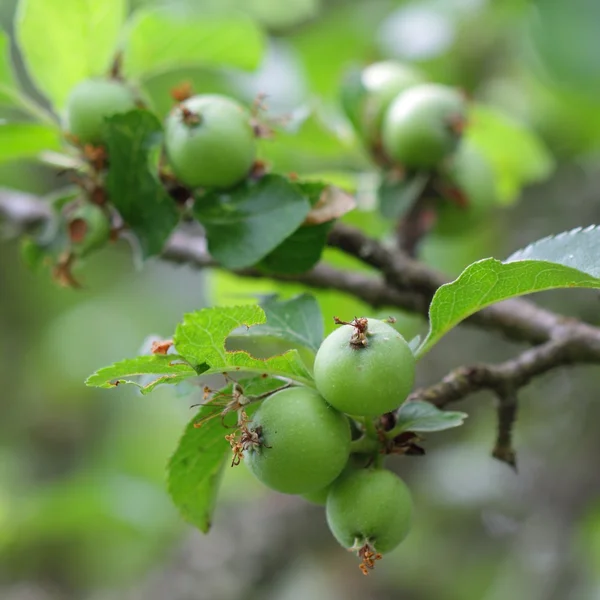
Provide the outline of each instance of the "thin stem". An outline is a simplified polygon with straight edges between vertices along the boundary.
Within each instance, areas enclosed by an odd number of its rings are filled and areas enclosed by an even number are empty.
[[[376,428],[372,418],[366,417],[353,416],[352,418],[357,422],[361,424],[365,433],[365,435],[374,440],[379,440],[378,430]]]
[[[375,454],[379,452],[380,445],[377,441],[370,437],[365,435],[360,438],[356,440],[353,440],[350,444],[350,452],[354,454]]]

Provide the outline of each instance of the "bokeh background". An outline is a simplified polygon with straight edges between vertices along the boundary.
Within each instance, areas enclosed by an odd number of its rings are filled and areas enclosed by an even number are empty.
[[[215,303],[251,302],[255,293],[293,294],[299,289],[252,281],[151,261],[138,270],[126,246],[116,245],[89,259],[85,266],[83,291],[64,290],[53,284],[47,272],[31,273],[21,260],[18,240],[5,240],[0,247],[0,599],[5,600],[255,600],[401,598],[405,600],[600,600],[600,417],[598,368],[589,367],[558,371],[524,388],[515,436],[519,474],[490,457],[496,427],[492,396],[480,393],[459,406],[470,415],[464,427],[429,436],[426,456],[398,459],[393,465],[412,488],[417,508],[414,529],[404,544],[379,564],[371,577],[362,577],[354,557],[339,548],[328,532],[322,508],[263,489],[241,467],[227,473],[213,531],[204,537],[181,522],[165,491],[165,465],[197,398],[162,388],[143,398],[131,390],[98,391],[84,387],[83,380],[98,367],[137,353],[149,335],[169,336],[184,312]],[[279,169],[307,174],[327,173],[345,183],[340,171],[368,172],[368,162],[349,133],[338,104],[339,79],[346,68],[389,57],[417,64],[433,80],[460,86],[476,99],[502,110],[534,133],[535,156],[548,175],[448,236],[437,232],[426,241],[420,257],[452,275],[475,258],[501,257],[542,236],[597,222],[600,209],[600,4],[595,0],[285,0],[192,0],[184,1],[132,0],[131,9],[145,5],[247,12],[268,34],[268,53],[257,72],[201,68],[167,72],[146,80],[145,89],[161,115],[170,108],[169,87],[190,79],[198,91],[226,92],[248,102],[259,92],[265,92],[273,115],[319,108],[292,144],[274,144],[266,153]],[[419,384],[432,382],[461,363],[508,358],[520,348],[482,332],[462,328],[449,335],[419,366]],[[0,186],[46,195],[65,183],[54,171],[27,161],[0,164]],[[600,325],[599,297],[596,292],[567,291],[536,296],[538,303]],[[343,294],[319,293],[324,315],[364,313],[369,310]],[[424,329],[423,320],[399,314],[399,327],[409,336]],[[11,33],[15,0],[0,1],[1,26]],[[377,235],[387,227],[377,216],[351,215]],[[356,180],[368,187],[368,174]]]

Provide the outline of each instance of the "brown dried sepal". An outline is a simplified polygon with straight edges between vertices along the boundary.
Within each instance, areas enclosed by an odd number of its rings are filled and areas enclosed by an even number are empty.
[[[349,325],[355,329],[350,339],[350,345],[356,348],[365,348],[368,344],[368,319],[364,317],[358,318],[356,316],[352,322],[341,321],[338,317],[334,316],[334,321],[336,324]]]
[[[81,218],[76,218],[68,222],[68,232],[69,238],[72,243],[78,244],[83,242],[87,234],[88,230],[88,225],[85,219]]]
[[[184,81],[174,87],[170,90],[170,94],[175,102],[180,103],[190,98],[194,95],[193,87],[190,81]]]
[[[357,555],[361,560],[359,567],[363,574],[366,575],[375,568],[375,561],[381,560],[383,557],[381,553],[376,552],[369,542],[365,542],[358,547],[354,546],[349,550],[357,553]]]
[[[272,127],[268,124],[261,120],[257,117],[252,117],[250,121],[255,137],[259,139],[272,139],[274,136],[274,131]]]
[[[108,201],[107,192],[102,186],[98,185],[93,188],[89,193],[89,198],[91,202],[99,206],[104,206]]]
[[[153,354],[166,355],[171,347],[173,346],[173,340],[157,340],[152,342],[151,349],[151,353]]]
[[[414,432],[404,431],[391,440],[387,440],[384,435],[381,442],[385,439],[383,453],[387,454],[391,454],[411,456],[421,456],[426,454],[425,449],[418,445],[424,440]]]
[[[267,111],[269,107],[265,104],[266,94],[261,93],[256,96],[251,109],[251,116],[250,123],[253,129],[255,137],[261,139],[269,139],[274,136],[274,132],[271,126],[262,118],[261,114]]]
[[[102,171],[107,167],[108,155],[106,150],[103,146],[99,146],[90,144],[85,144],[83,147],[83,155],[86,161],[91,165],[94,170],[98,172]]]
[[[75,289],[79,289],[83,287],[81,283],[74,277],[72,271],[76,258],[74,254],[70,252],[65,252],[59,257],[52,270],[52,276],[53,280],[63,287]]]
[[[249,403],[249,399],[244,394],[242,388],[236,381],[233,386],[233,390],[231,394],[226,394],[220,391],[214,391],[205,385],[203,392],[203,398],[206,402],[201,405],[213,406],[217,408],[222,408],[222,410],[217,410],[210,414],[203,417],[198,421],[194,423],[194,428],[199,428],[208,421],[220,415],[222,424],[225,428],[224,418],[230,413],[236,411],[240,411]]]
[[[251,430],[247,424],[251,422],[246,413],[242,410],[238,423],[238,429],[234,432],[225,436],[231,447],[233,455],[231,467],[239,465],[244,456],[244,452],[251,450],[256,450],[261,447],[265,447],[270,448],[264,442],[261,437],[262,431],[261,425]]]
[[[268,165],[265,161],[257,159],[253,164],[249,173],[248,177],[253,180],[257,181],[263,178],[268,172]]]
[[[196,112],[192,111],[185,106],[179,105],[179,108],[181,115],[182,122],[187,126],[191,128],[199,126],[202,122],[202,116]]]

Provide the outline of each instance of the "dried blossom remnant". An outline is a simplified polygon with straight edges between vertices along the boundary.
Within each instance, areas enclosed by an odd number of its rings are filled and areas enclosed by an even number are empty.
[[[173,346],[173,340],[157,340],[152,342],[151,349],[151,353],[154,354],[166,355],[171,347]]]
[[[226,435],[225,438],[229,443],[232,449],[233,456],[231,464],[232,467],[239,465],[244,456],[244,452],[251,450],[256,450],[261,447],[268,447],[261,439],[262,427],[259,426],[254,429],[250,429],[247,424],[251,422],[246,413],[242,410],[238,423],[238,429],[233,433]]]
[[[72,272],[72,271],[76,258],[74,254],[70,252],[65,252],[59,257],[52,270],[52,276],[53,280],[63,287],[75,289],[83,288],[81,284],[75,277]]]
[[[68,231],[68,235],[71,242],[78,244],[83,242],[85,238],[88,231],[88,225],[85,219],[81,218],[76,218],[70,221],[69,220],[67,227]]]
[[[179,110],[181,115],[181,119],[183,123],[187,126],[191,128],[195,127],[201,124],[203,119],[201,115],[191,110],[184,106],[179,105]]]
[[[384,454],[391,454],[411,456],[422,456],[426,453],[424,448],[420,444],[424,441],[423,438],[416,434],[415,432],[405,431],[396,436],[392,440],[388,440],[384,450]]]
[[[357,541],[354,546],[348,550],[357,553],[357,556],[363,561],[358,565],[364,575],[368,575],[370,571],[375,568],[375,561],[381,560],[383,557],[381,553],[376,552],[372,545],[368,542]]]
[[[355,348],[365,348],[368,344],[368,319],[364,317],[359,318],[355,317],[353,321],[349,322],[343,321],[337,317],[333,317],[336,324],[348,325],[354,328],[354,331],[350,339],[350,345]]]
[[[221,411],[218,410],[210,414],[203,417],[198,421],[194,423],[194,427],[199,428],[205,423],[215,417],[221,415],[222,426],[227,427],[224,422],[224,418],[231,412],[237,411],[239,415],[238,424],[234,427],[239,427],[243,414],[243,409],[250,404],[260,401],[277,392],[291,387],[292,383],[287,383],[280,387],[255,396],[246,396],[242,387],[238,382],[233,382],[233,389],[231,394],[226,394],[221,391],[215,391],[206,386],[204,388],[203,398],[206,402],[201,405],[206,406],[224,407]],[[222,374],[227,378],[227,372]],[[197,404],[192,406],[198,406]]]
[[[253,180],[257,181],[261,179],[269,172],[269,166],[264,160],[256,159],[253,164],[247,177]]]
[[[87,163],[97,172],[101,172],[107,167],[108,159],[108,154],[105,147],[91,144],[85,144],[83,147],[83,155]]]
[[[233,389],[231,394],[226,394],[220,391],[215,392],[208,387],[204,387],[203,394],[203,399],[209,401],[202,405],[209,406],[222,407],[222,410],[218,410],[210,414],[203,417],[198,421],[194,423],[194,428],[199,428],[207,422],[219,415],[221,416],[221,422],[225,427],[224,419],[230,412],[241,411],[243,407],[250,403],[250,399],[244,395],[242,387],[236,382],[233,385]]]
[[[173,87],[170,91],[170,94],[174,101],[180,103],[188,99],[194,95],[193,87],[190,81],[185,81]]]

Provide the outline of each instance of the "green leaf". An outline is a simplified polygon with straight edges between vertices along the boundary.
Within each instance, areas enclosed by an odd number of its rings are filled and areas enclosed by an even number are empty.
[[[207,421],[199,428],[194,427],[194,423],[214,412],[214,407],[203,406],[189,423],[168,465],[168,488],[170,496],[184,518],[205,533],[209,531],[219,489],[225,467],[229,460],[229,445],[224,436],[226,431],[218,418]]]
[[[27,122],[25,123],[4,123],[0,122],[0,162],[37,157],[42,151],[49,150],[57,150],[61,149],[60,135],[57,129],[45,125]]]
[[[533,260],[552,262],[576,269],[595,278],[600,278],[600,263],[598,259],[600,255],[600,226],[590,226],[584,229],[578,228],[539,240],[522,249],[518,250],[508,257],[505,262],[511,262]]]
[[[231,191],[223,193],[213,192],[197,199],[194,211],[196,217],[205,228],[210,254],[226,268],[237,269],[254,265],[278,246],[301,225],[311,208],[309,201],[296,187],[283,177],[276,175],[268,175],[256,182],[247,182]]]
[[[490,305],[509,298],[546,290],[562,288],[600,288],[600,228],[593,226],[585,229],[580,228],[538,241],[512,255],[504,263],[492,258],[479,261],[467,267],[456,280],[440,287],[433,297],[429,312],[430,324],[429,333],[418,351],[418,355],[423,355],[448,331],[469,316]]]
[[[260,304],[266,316],[266,324],[254,326],[248,329],[244,328],[238,332],[234,331],[228,339],[234,336],[278,338],[312,350],[316,353],[323,339],[323,319],[319,305],[314,297],[308,294],[302,294],[288,300],[279,300],[274,296]]]
[[[253,20],[242,14],[217,15],[211,14],[195,15],[175,12],[170,9],[142,10],[136,12],[130,25],[124,60],[124,67],[127,74],[135,76],[144,75],[159,71],[197,65],[237,67],[243,69],[253,69],[257,67],[263,55],[265,44],[264,35]]]
[[[335,221],[331,221],[314,226],[301,226],[289,237],[262,260],[258,265],[262,269],[270,273],[293,274],[299,274],[308,271],[318,263],[325,247],[329,232]]]
[[[161,138],[161,126],[157,118],[149,112],[142,110],[134,110],[127,113],[114,116],[106,120],[105,137],[111,160],[106,183],[111,201],[119,211],[125,222],[136,234],[139,239],[144,257],[159,254],[162,250],[165,242],[179,221],[178,212],[173,200],[165,190],[158,177],[158,160]]]
[[[12,62],[11,60],[9,42],[8,36],[0,29],[0,105],[10,105],[17,104],[16,98],[20,95],[19,89],[11,67]]]
[[[139,388],[142,394],[147,394],[160,384],[177,384],[184,380],[198,375],[197,371],[183,361],[182,357],[177,355],[157,355],[140,356],[130,359],[123,360],[98,370],[87,379],[85,383],[89,387],[110,388],[123,384],[132,384]],[[144,378],[149,375],[156,375],[155,379],[143,385],[136,380],[129,378]]]
[[[397,424],[393,432],[401,433],[402,431],[423,432],[429,432],[440,431],[460,426],[468,416],[465,412],[443,411],[427,401],[406,401],[400,408],[397,415]]]
[[[491,108],[475,105],[472,109],[468,128],[464,137],[481,150],[490,163],[497,178],[498,194],[502,203],[509,204],[515,201],[523,186],[545,179],[551,172],[554,166],[552,158],[540,139],[532,132],[518,122]]]
[[[243,351],[227,351],[225,347],[226,339],[232,331],[239,328],[265,324],[266,320],[265,312],[257,305],[208,308],[185,315],[183,322],[177,326],[174,341],[178,353],[198,371],[207,374],[229,372],[249,372],[267,374],[277,377],[286,377],[309,386],[313,386],[312,377],[302,362],[297,350],[290,350],[281,355],[275,356],[264,360],[256,358]]]
[[[71,89],[79,82],[89,77],[101,75],[107,72],[115,52],[119,33],[125,14],[125,0],[63,0],[59,1],[39,0],[21,0],[16,18],[15,31],[24,61],[35,83],[58,110],[62,108]]]

